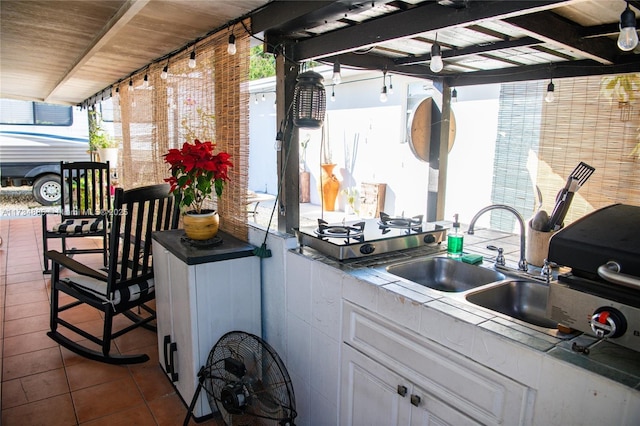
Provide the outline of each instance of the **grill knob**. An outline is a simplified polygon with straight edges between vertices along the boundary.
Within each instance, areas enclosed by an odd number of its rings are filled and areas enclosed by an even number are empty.
[[[360,249],[361,254],[367,255],[372,254],[375,250],[375,246],[372,244],[365,244],[361,246]]]
[[[435,236],[431,234],[426,234],[423,239],[424,243],[429,244],[433,243],[436,241]]]
[[[598,338],[614,338],[622,336],[626,332],[627,324],[626,320],[623,314],[615,308],[609,307],[603,307],[597,309],[592,316],[590,322],[591,328]]]

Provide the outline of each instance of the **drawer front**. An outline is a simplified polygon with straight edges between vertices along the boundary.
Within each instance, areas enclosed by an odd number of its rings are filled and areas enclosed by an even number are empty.
[[[343,332],[344,342],[394,371],[408,378],[427,391],[474,419],[485,424],[528,424],[530,420],[535,392],[525,386],[495,372],[445,347],[416,335],[365,310],[345,301],[343,306],[344,312]]]

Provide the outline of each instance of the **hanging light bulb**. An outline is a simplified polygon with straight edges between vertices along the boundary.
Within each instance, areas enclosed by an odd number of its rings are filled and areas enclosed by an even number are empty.
[[[390,74],[389,78],[389,82],[390,82],[388,91],[389,95],[393,95],[394,92],[393,87],[392,81],[392,77]]]
[[[388,99],[387,93],[386,78],[386,71],[384,71],[383,74],[383,86],[381,90],[379,98],[380,102],[386,102]]]
[[[227,53],[230,55],[235,55],[237,51],[236,45],[235,40],[236,42],[236,38],[234,34],[230,34],[228,40]]]
[[[168,76],[168,62],[164,67],[160,76],[162,78],[160,79],[166,80]]]
[[[337,85],[341,83],[341,67],[340,62],[336,60],[333,65],[333,74],[332,78],[334,85]]]
[[[435,73],[439,73],[443,68],[443,64],[440,45],[437,42],[437,34],[436,36],[436,40],[431,48],[431,53],[430,70]]]
[[[553,82],[551,78],[551,80],[547,87],[547,93],[545,97],[545,102],[550,103],[554,102],[555,98],[555,94],[554,93],[555,87]]]
[[[261,99],[263,102],[266,100],[265,95],[263,92]]]
[[[636,28],[636,20],[635,13],[630,9],[628,1],[626,7],[620,18],[620,31],[617,43],[618,47],[623,51],[632,51],[638,44],[638,36]]]
[[[258,104],[258,102],[257,93],[254,97],[254,104]]]
[[[455,88],[452,90],[451,97],[452,102],[457,102],[458,98],[456,97],[458,96],[457,89]]]
[[[330,99],[333,102],[335,102],[335,91],[333,86],[332,89],[332,93]]]
[[[128,85],[128,89],[130,92],[134,90],[133,85],[132,79],[131,78]]]
[[[193,68],[192,69],[196,67],[196,56],[195,49],[191,51],[190,58],[188,64],[189,68]]]
[[[144,88],[148,88],[149,85],[148,80],[148,75],[145,73],[143,81],[143,86]]]

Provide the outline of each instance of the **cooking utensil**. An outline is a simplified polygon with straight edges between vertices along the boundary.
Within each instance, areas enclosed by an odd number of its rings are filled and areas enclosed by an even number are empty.
[[[553,210],[547,227],[547,231],[551,231],[560,229],[565,218],[574,195],[593,173],[595,168],[581,161],[571,173],[568,178],[564,188],[560,190],[556,198],[556,203]]]
[[[578,180],[574,178],[570,178],[569,186],[562,189],[559,199],[555,206],[548,224],[548,231],[554,231],[560,229],[562,226],[563,221],[568,211],[571,202],[578,187]]]
[[[544,210],[538,210],[534,215],[531,221],[531,225],[532,229],[537,231],[544,232],[548,231],[547,227],[550,219],[548,213]]]

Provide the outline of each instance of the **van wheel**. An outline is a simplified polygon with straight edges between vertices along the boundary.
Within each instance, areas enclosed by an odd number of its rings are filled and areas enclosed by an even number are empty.
[[[35,180],[33,187],[33,196],[41,205],[48,206],[56,204],[59,204],[61,196],[61,184],[60,177],[55,174],[46,174]]]

